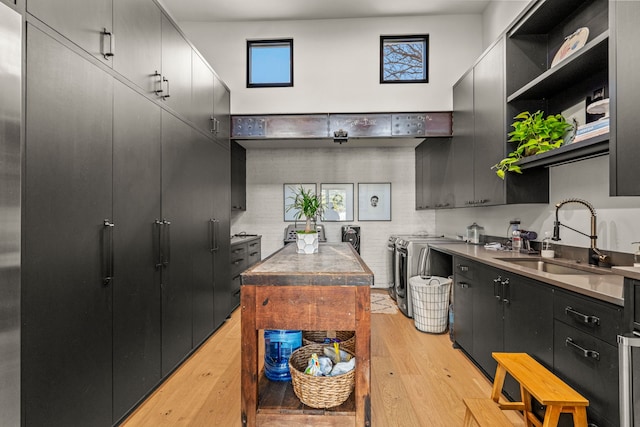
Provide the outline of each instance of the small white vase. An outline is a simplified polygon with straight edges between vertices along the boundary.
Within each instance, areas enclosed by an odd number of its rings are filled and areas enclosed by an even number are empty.
[[[318,235],[317,231],[312,233],[296,233],[297,237],[296,243],[297,245],[297,253],[302,254],[311,254],[318,253]]]

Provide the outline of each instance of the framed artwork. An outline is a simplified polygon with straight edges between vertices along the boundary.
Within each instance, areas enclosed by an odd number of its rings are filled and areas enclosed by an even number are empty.
[[[283,186],[283,202],[284,222],[292,222],[296,221],[296,217],[299,210],[297,209],[293,209],[287,210],[288,206],[294,202],[295,198],[295,193],[297,189],[301,186],[306,190],[311,190],[315,194],[317,194],[317,185],[314,183],[284,183]],[[303,216],[300,220],[304,221],[305,219]]]
[[[391,221],[391,183],[358,183],[358,221]]]
[[[354,221],[353,199],[354,183],[348,183],[326,184],[322,183],[321,188],[322,201],[325,207],[322,220],[327,222],[336,221]]]

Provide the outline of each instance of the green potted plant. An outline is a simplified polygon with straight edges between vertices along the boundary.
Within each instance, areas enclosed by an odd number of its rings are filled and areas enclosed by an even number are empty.
[[[544,118],[544,112],[539,110],[532,114],[526,110],[515,117],[512,126],[514,130],[508,134],[509,138],[508,142],[517,142],[517,147],[498,163],[492,166],[492,169],[496,169],[497,176],[504,179],[506,172],[522,173],[521,169],[516,163],[524,157],[549,151],[560,147],[564,142],[564,134],[574,126],[570,123],[560,114],[550,115]]]
[[[297,231],[297,252],[302,253],[309,254],[318,252],[318,239],[317,230],[312,225],[312,221],[315,222],[318,216],[322,214],[324,210],[324,205],[320,196],[315,194],[311,189],[307,190],[302,185],[297,189],[291,188],[293,195],[289,197],[293,201],[287,207],[287,212],[291,210],[296,210],[294,217],[297,221],[304,216],[306,220],[305,230]]]

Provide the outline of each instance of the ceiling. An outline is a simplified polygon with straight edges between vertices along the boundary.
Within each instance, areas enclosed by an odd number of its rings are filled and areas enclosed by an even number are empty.
[[[479,14],[483,12],[486,6],[491,1],[485,0],[159,0],[178,22],[195,21],[253,21],[276,20],[294,20],[383,17],[429,15],[460,14]]]

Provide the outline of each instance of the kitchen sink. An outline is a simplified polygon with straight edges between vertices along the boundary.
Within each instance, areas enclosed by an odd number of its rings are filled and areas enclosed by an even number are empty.
[[[553,274],[565,274],[563,275],[571,274],[573,275],[580,274],[584,275],[589,274],[602,274],[604,273],[592,267],[586,267],[585,269],[573,267],[556,263],[554,263],[541,259],[527,259],[507,258],[503,258],[500,260],[523,267],[532,269]]]

